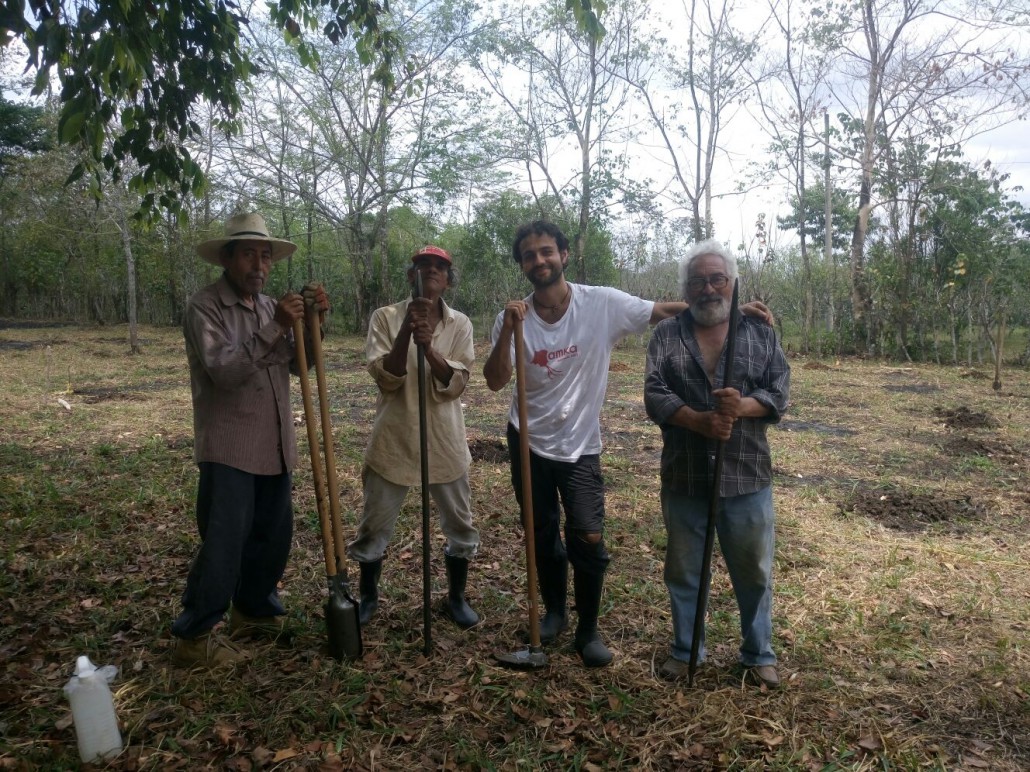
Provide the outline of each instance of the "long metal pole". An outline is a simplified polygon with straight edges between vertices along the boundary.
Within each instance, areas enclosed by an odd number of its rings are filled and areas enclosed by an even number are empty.
[[[711,565],[714,548],[716,520],[721,501],[720,490],[725,443],[717,440],[714,466],[711,485],[703,556],[691,643],[688,674],[688,685],[692,687],[704,633],[711,574]],[[738,304],[738,282],[735,280],[733,289],[726,346],[726,356],[722,387],[727,388],[732,385],[732,372],[735,350]]]
[[[430,504],[428,454],[427,405],[425,350],[423,344],[417,344],[417,361],[420,455],[422,511],[422,546],[423,594],[424,655],[429,656],[432,647],[431,628],[430,520]],[[415,268],[415,297],[421,298],[423,294],[421,272]]]

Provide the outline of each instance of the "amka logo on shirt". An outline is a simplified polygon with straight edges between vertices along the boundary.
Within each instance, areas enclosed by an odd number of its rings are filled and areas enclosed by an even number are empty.
[[[535,351],[530,363],[546,369],[549,378],[553,378],[558,375],[562,375],[563,371],[551,366],[554,363],[567,358],[578,356],[578,347],[574,345],[561,349],[550,351],[543,349]]]

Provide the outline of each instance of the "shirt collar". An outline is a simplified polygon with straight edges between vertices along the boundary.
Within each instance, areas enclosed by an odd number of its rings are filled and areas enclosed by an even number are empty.
[[[228,279],[227,275],[223,272],[216,284],[217,291],[220,301],[226,306],[232,306],[238,304],[246,306],[233,285]],[[256,302],[259,295],[254,297]]]

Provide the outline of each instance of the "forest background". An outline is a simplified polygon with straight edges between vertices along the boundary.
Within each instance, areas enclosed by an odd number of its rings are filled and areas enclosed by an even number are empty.
[[[746,298],[760,298],[774,307],[788,348],[817,355],[859,353],[944,363],[1029,359],[1030,216],[1019,198],[1022,191],[991,159],[965,155],[978,136],[1023,119],[1028,105],[1030,17],[1022,3],[1008,0],[478,4],[469,0],[209,7],[226,16],[189,18],[193,5],[78,4],[50,18],[42,10],[60,5],[5,1],[0,85],[0,315],[130,325],[130,347],[137,351],[136,323],[179,325],[186,299],[217,272],[197,258],[193,247],[242,209],[263,213],[275,233],[302,245],[291,261],[274,270],[267,291],[274,296],[314,278],[327,284],[338,330],[363,331],[371,310],[404,296],[409,255],[424,242],[452,251],[461,279],[450,300],[485,332],[493,313],[528,290],[509,254],[514,227],[527,218],[558,221],[572,239],[570,270],[573,280],[610,285],[650,298],[675,297],[676,260],[693,240],[717,236],[739,254]],[[770,189],[788,214],[775,218],[758,211],[745,231],[720,203],[749,190]],[[230,30],[221,60],[195,41],[211,30]],[[762,126],[763,135],[742,145],[734,126]],[[165,52],[126,31],[165,35]],[[175,37],[170,9],[188,8]]]

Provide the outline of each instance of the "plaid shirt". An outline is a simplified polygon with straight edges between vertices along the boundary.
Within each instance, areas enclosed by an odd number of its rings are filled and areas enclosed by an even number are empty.
[[[716,384],[710,383],[702,363],[702,355],[693,331],[693,320],[689,310],[672,319],[666,319],[656,326],[648,348],[644,398],[648,416],[661,427],[664,442],[661,463],[662,486],[689,495],[708,496],[717,442],[684,428],[671,425],[668,421],[684,405],[696,411],[709,411],[715,408],[712,391],[722,387],[726,353],[724,348],[716,368]],[[742,418],[735,421],[730,439],[725,443],[720,496],[734,496],[752,493],[770,485],[772,480],[771,459],[766,433],[768,424],[778,422],[788,403],[790,369],[772,328],[743,315],[738,326],[731,385],[745,397],[752,397],[770,409],[765,418]]]

